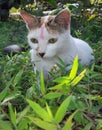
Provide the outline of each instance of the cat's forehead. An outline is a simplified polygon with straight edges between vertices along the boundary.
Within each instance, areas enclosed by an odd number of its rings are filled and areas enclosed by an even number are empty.
[[[51,26],[51,22],[54,20],[55,16],[46,16],[38,18],[39,20],[39,24],[38,28],[42,30],[43,27],[45,27],[48,32],[49,33],[54,34],[52,33],[57,33],[58,31],[59,30],[55,27]]]
[[[53,29],[49,26],[49,22],[50,22],[56,17],[54,16],[46,16],[42,17],[38,17],[39,25],[38,24],[36,28],[32,28],[30,32],[29,31],[30,36],[34,36],[41,39],[45,39],[51,37],[57,36],[58,32],[55,28]]]
[[[41,27],[42,24],[46,24],[52,20],[54,20],[55,16],[49,16],[51,15],[48,16],[38,17],[40,25]]]
[[[49,24],[50,20],[53,20],[55,16],[46,16],[42,17],[38,17],[39,22],[39,26],[38,24],[37,27],[31,29],[29,33],[30,38],[31,37],[34,37],[42,39],[42,40],[47,39],[58,36],[58,31],[54,29],[52,29],[48,26],[48,22]]]

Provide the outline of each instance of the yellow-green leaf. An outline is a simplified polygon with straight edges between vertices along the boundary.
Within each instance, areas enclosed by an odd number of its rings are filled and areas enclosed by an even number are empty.
[[[71,86],[75,86],[78,82],[79,84],[79,82],[84,76],[86,72],[86,69],[84,69],[75,79],[71,82]]]
[[[45,95],[44,96],[45,99],[52,99],[60,97],[62,94],[61,92],[51,92]]]
[[[46,107],[48,114],[51,118],[52,119],[53,119],[53,115],[50,108],[46,102]]]
[[[42,72],[41,70],[40,75],[40,83],[42,95],[43,94],[47,93],[46,92],[44,80],[43,70]]]
[[[75,77],[78,69],[78,56],[76,56],[76,58],[74,60],[71,71],[69,77],[72,81]]]
[[[39,115],[39,117],[46,121],[47,121],[51,122],[52,120],[51,116],[49,116],[48,112],[38,104],[35,102],[28,99],[27,100],[27,101],[32,109],[36,112],[37,115]]]
[[[70,95],[69,97],[64,100],[58,109],[55,115],[55,121],[58,123],[60,123],[63,119],[65,115],[66,112],[71,100],[72,96]]]
[[[51,123],[49,123],[38,118],[28,117],[30,116],[26,117],[31,120],[33,123],[44,130],[57,130],[57,126]]]

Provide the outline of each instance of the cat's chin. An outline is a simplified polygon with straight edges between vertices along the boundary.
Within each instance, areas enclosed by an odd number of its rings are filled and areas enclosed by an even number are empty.
[[[44,56],[42,57],[40,56],[38,57],[44,60],[45,59],[51,59],[56,56]]]
[[[41,59],[43,60],[47,60],[48,58],[48,60],[53,58],[57,56],[55,55],[44,55],[42,58],[41,56],[37,54],[36,56]]]
[[[51,59],[57,56],[55,55],[46,55],[42,58],[45,59]]]

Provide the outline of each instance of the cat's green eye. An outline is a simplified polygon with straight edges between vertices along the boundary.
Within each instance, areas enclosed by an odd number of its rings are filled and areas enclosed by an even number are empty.
[[[52,44],[56,43],[57,42],[57,38],[51,38],[51,40],[50,38],[48,42]]]
[[[34,38],[29,39],[31,40],[31,42],[36,44],[37,42],[38,44],[38,40]]]

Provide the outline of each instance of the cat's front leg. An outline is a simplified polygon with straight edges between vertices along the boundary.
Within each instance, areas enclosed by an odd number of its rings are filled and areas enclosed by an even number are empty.
[[[34,57],[35,54],[33,49],[30,50],[31,62],[32,63],[34,70],[35,75],[37,73],[37,69],[35,63],[35,57],[34,59],[35,55]]]

